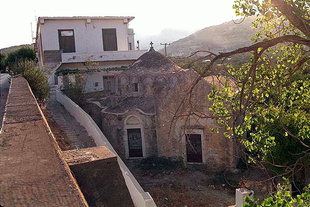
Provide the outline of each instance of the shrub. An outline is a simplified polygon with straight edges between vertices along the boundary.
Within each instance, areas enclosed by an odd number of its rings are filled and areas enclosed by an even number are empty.
[[[20,61],[15,63],[11,65],[10,69],[10,73],[13,75],[22,74],[27,70],[31,70],[36,67],[37,67],[36,63],[34,61],[28,60],[22,60]]]
[[[26,61],[21,61],[15,64],[13,68],[16,73],[13,74],[21,74],[28,82],[35,96],[39,101],[44,102],[49,96],[49,87],[47,78],[44,74],[43,70],[41,68],[37,67],[35,63],[33,61],[25,60]]]
[[[7,56],[6,60],[6,64],[9,68],[13,66],[15,64],[21,61],[23,61],[27,60],[37,62],[36,54],[34,49],[29,47],[23,47],[19,49],[9,53]]]
[[[6,68],[5,60],[6,56],[5,55],[0,53],[0,72],[4,72]]]

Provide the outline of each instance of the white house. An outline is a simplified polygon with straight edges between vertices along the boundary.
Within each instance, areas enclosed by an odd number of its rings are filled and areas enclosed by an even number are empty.
[[[90,92],[104,90],[104,81],[118,71],[111,70],[111,68],[121,68],[129,65],[147,51],[136,50],[134,38],[134,31],[127,26],[135,17],[127,16],[107,16],[101,17],[79,16],[76,17],[39,17],[37,24],[36,46],[40,65],[52,69],[52,71],[63,69],[93,69],[93,73],[90,73],[87,77],[85,92]],[[109,68],[108,72],[105,69]]]

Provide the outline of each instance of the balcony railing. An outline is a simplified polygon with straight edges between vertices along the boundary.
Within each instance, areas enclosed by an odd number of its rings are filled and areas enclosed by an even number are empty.
[[[146,52],[148,51],[146,50],[131,50],[127,51],[104,51],[100,53],[62,53],[62,63],[73,63],[91,61],[108,61],[127,60],[135,60],[137,59]]]

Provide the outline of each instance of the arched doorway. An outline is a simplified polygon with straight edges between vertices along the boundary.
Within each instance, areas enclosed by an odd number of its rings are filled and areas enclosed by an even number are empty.
[[[139,118],[135,116],[130,116],[125,119],[125,140],[126,157],[129,158],[135,158],[144,157],[144,143],[143,130],[141,122]]]

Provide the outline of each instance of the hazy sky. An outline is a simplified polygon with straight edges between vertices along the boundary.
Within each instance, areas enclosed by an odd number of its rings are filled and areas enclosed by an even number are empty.
[[[133,28],[138,36],[158,35],[162,30],[168,28],[189,31],[195,31],[203,28],[209,26],[232,20],[234,16],[234,12],[232,8],[233,0],[169,0],[82,0],[2,0],[1,5],[0,20],[1,24],[0,37],[0,48],[22,44],[31,43],[31,21],[34,32],[36,26],[35,19],[39,16],[135,16],[135,19],[130,23],[130,27]]]

